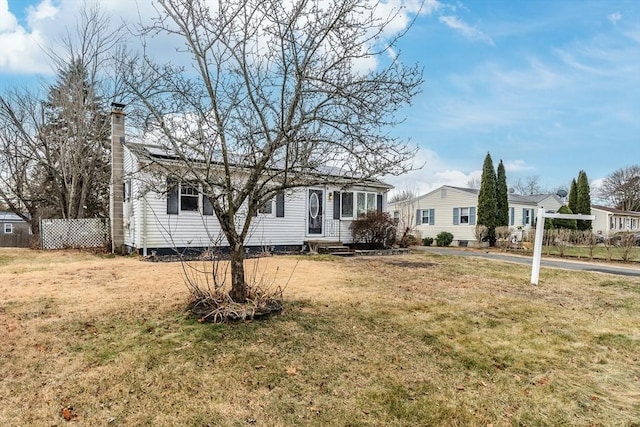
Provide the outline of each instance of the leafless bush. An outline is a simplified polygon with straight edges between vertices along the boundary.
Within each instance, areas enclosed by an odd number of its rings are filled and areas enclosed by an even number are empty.
[[[499,245],[503,251],[506,251],[510,243],[510,239],[511,233],[509,226],[499,226],[501,227],[496,227],[495,231],[495,235]]]
[[[594,249],[598,242],[597,235],[590,230],[583,231],[576,231],[576,242],[578,245],[587,247],[589,250],[589,257],[593,260],[594,253]]]
[[[482,246],[482,243],[487,236],[489,231],[488,227],[484,225],[478,223],[475,227],[474,231],[474,235],[477,242],[478,246]]]
[[[279,269],[271,276],[266,274],[266,269],[262,265],[262,260],[269,260],[264,255],[245,260],[248,293],[246,301],[242,303],[234,302],[230,295],[231,286],[230,279],[230,267],[229,256],[223,252],[219,246],[211,246],[195,260],[188,261],[182,258],[181,262],[184,280],[189,292],[188,309],[200,322],[223,323],[228,321],[249,320],[262,317],[281,311],[283,307],[282,303],[283,287],[276,284],[276,279]],[[291,279],[290,275],[286,283]]]
[[[632,233],[620,233],[615,236],[615,244],[618,249],[620,257],[622,261],[626,262],[630,261],[634,252],[636,245],[636,236]]]
[[[555,235],[554,240],[555,245],[558,249],[558,253],[560,257],[564,257],[566,254],[566,249],[570,246],[572,246],[571,242],[573,235],[573,230],[565,229],[558,229],[550,231]]]

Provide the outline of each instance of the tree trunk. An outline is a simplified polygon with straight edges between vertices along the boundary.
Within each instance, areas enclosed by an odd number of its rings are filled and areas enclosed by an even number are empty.
[[[245,303],[247,296],[247,286],[245,281],[244,264],[245,253],[243,243],[237,242],[234,244],[230,244],[230,254],[231,272],[232,286],[230,296],[233,301],[239,303]]]

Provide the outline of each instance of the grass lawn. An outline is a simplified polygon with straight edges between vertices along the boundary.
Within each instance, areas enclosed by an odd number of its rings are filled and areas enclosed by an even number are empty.
[[[111,258],[71,252],[35,252],[26,250],[0,249],[0,424],[15,426],[64,426],[61,410],[70,407],[71,425],[104,426],[300,426],[402,426],[521,425],[640,426],[640,279],[542,268],[539,287],[529,285],[530,267],[487,260],[422,254],[344,259],[303,257],[260,258],[258,269],[285,287],[285,312],[266,321],[221,325],[201,324],[185,316],[186,290],[178,263],[147,263],[135,258]]]

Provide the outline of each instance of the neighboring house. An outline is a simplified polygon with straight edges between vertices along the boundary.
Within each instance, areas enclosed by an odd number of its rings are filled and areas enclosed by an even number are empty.
[[[0,246],[16,247],[17,246],[29,246],[29,242],[28,237],[31,233],[30,225],[20,217],[12,212],[6,212],[0,211]]]
[[[158,164],[169,166],[175,162],[175,157],[153,145],[141,143],[124,143],[123,126],[113,126],[112,153],[121,152],[122,159],[113,161],[114,165],[121,165],[122,171],[114,170],[114,176],[122,175],[122,183],[112,187],[121,191],[112,194],[112,227],[122,226],[122,240],[125,247],[143,254],[159,253],[164,254],[188,248],[201,249],[211,246],[228,246],[209,200],[203,196],[199,187],[188,182],[173,182],[163,194],[148,184],[150,179],[168,179],[149,173],[149,165]],[[353,243],[350,226],[354,219],[374,210],[381,212],[386,208],[387,192],[394,187],[379,181],[372,180],[350,186],[347,178],[327,175],[327,182],[340,182],[340,184],[295,189],[279,195],[264,205],[253,220],[251,231],[245,245],[246,250],[301,250],[306,242],[317,241]],[[118,206],[122,207],[120,215]]]
[[[625,211],[613,208],[597,205],[591,205],[591,214],[596,216],[592,224],[592,231],[602,237],[608,237],[619,232],[640,232],[640,212],[630,211]]]
[[[390,203],[388,210],[399,223],[406,227],[415,227],[422,237],[435,237],[442,231],[450,232],[454,237],[454,242],[460,243],[475,242],[475,230],[477,214],[477,206],[479,190],[445,185],[435,190],[407,202]],[[546,211],[555,212],[563,205],[562,201],[555,195],[549,194],[526,196],[513,194],[509,194],[509,226],[520,240],[523,232],[531,228],[535,223],[538,208],[543,207]]]

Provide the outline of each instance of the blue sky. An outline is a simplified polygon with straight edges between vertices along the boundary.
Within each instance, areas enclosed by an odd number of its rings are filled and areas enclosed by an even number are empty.
[[[505,162],[509,183],[536,175],[540,177],[540,184],[551,189],[568,184],[583,168],[595,187],[601,179],[618,168],[640,163],[640,1],[541,0],[521,1],[502,0],[446,1],[427,0],[414,24],[399,46],[405,62],[418,62],[424,69],[425,85],[412,106],[405,111],[407,121],[390,132],[410,140],[421,148],[414,163],[425,167],[404,176],[387,178],[395,187],[424,193],[444,184],[465,186],[470,179],[479,177],[485,155],[490,152],[496,166],[500,158]],[[66,26],[73,24],[73,14],[80,2],[76,0],[0,0],[0,91],[15,85],[35,84],[38,80],[51,78],[51,70],[40,47],[57,38]],[[119,19],[132,20],[151,12],[150,1],[101,0],[101,7]],[[408,14],[415,9],[415,0],[404,0]],[[387,0],[396,4],[402,0]]]

